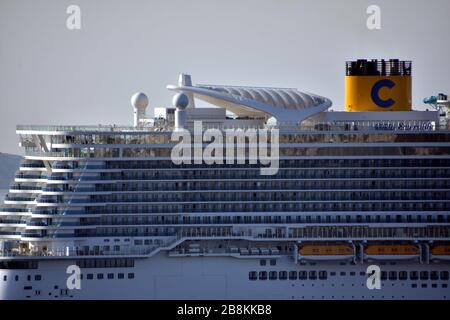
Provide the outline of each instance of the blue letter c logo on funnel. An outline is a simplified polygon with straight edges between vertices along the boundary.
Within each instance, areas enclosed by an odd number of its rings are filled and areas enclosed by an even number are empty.
[[[390,89],[392,89],[395,85],[396,84],[392,81],[387,79],[383,79],[375,83],[372,89],[371,93],[371,97],[374,103],[378,106],[382,108],[388,108],[395,104],[395,102],[393,99],[383,100],[379,97],[379,92],[381,88],[386,87]]]

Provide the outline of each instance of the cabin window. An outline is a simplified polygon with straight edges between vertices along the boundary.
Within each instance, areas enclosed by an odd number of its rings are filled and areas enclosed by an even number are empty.
[[[417,280],[418,278],[418,272],[416,271],[411,271],[410,274],[410,279],[413,280]]]
[[[420,274],[420,279],[423,280],[428,280],[429,278],[429,276],[428,271],[421,271]]]
[[[407,280],[407,272],[405,271],[400,271],[399,274],[399,279],[402,280]]]
[[[298,275],[299,280],[306,280],[307,278],[307,272],[305,271],[299,271],[299,277]]]
[[[390,271],[389,274],[389,280],[397,280],[397,272],[395,271]]]

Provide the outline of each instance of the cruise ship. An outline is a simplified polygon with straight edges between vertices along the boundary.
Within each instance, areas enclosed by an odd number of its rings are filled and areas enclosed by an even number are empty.
[[[293,88],[282,88],[194,84],[189,74],[181,74],[176,84],[167,86],[174,94],[173,105],[160,109],[156,116],[147,116],[148,98],[143,92],[132,96],[133,125],[65,126],[18,125],[16,130],[25,154],[0,210],[0,299],[187,299],[271,299],[275,300],[308,299],[338,300],[357,299],[421,299],[450,300],[450,149],[449,100],[445,94],[429,97],[427,111],[412,110],[412,65],[411,61],[362,59],[347,62],[345,70],[345,111],[332,111],[330,99]],[[218,148],[220,140],[230,142],[231,148]],[[217,144],[212,152],[207,146],[214,140]]]

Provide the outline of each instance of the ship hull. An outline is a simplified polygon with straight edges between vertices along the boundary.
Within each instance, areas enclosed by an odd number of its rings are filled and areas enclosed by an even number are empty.
[[[40,261],[38,269],[16,270],[0,269],[0,299],[49,299],[53,300],[66,299],[181,299],[185,300],[198,299],[253,299],[295,300],[302,299],[322,300],[375,299],[397,300],[406,299],[439,300],[450,299],[449,280],[419,280],[398,280],[381,280],[381,289],[369,289],[366,284],[367,280],[366,270],[369,264],[330,261],[322,262],[295,263],[292,257],[284,256],[277,259],[276,265],[270,265],[268,258],[265,266],[261,266],[261,259],[241,259],[233,257],[171,257],[164,251],[150,258],[137,259],[132,268],[82,268],[81,289],[67,290],[67,280],[70,275],[66,273],[67,267],[76,261],[61,260]],[[314,272],[326,271],[327,279],[293,279],[259,280],[250,280],[249,275],[251,271],[283,272],[299,271]],[[443,263],[423,264],[398,261],[400,262],[385,262],[379,265],[382,271],[408,272],[437,271],[448,271],[450,265]],[[41,275],[40,281],[35,280],[35,275]],[[118,278],[119,273],[125,274],[123,279]],[[99,280],[97,274],[103,274],[103,278]],[[88,274],[92,274],[93,279],[88,279]],[[113,279],[108,278],[108,274],[113,274]],[[133,274],[133,278],[129,279],[129,274]]]

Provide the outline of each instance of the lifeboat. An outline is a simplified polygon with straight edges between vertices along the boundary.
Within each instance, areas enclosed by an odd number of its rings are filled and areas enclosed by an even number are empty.
[[[304,245],[300,247],[298,252],[300,260],[346,260],[354,258],[354,248],[350,245],[341,244],[343,245]]]
[[[448,244],[444,245],[436,245],[432,247],[430,251],[431,257],[431,259],[438,260],[450,260],[450,245]]]
[[[373,244],[367,246],[364,250],[364,254],[366,259],[383,260],[404,260],[417,258],[420,254],[420,250],[416,245],[408,244],[379,244],[375,245]]]

